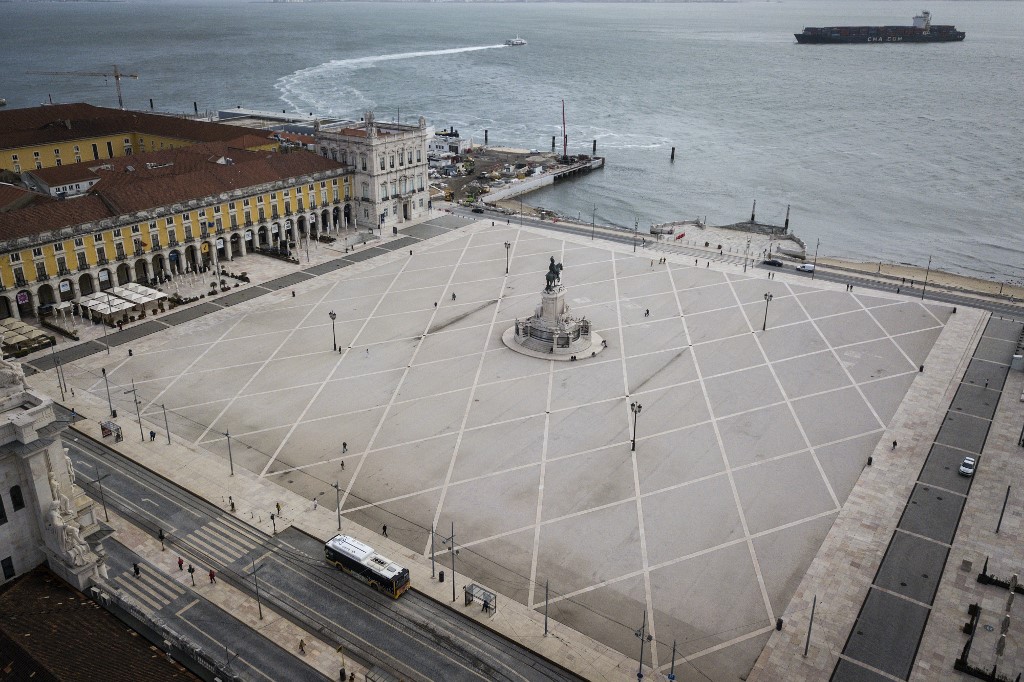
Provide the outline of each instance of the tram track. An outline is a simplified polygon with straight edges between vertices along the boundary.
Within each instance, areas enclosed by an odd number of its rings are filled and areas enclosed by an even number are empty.
[[[110,508],[155,538],[163,528],[166,542],[182,552],[217,569],[220,577],[254,597],[253,584],[244,571],[249,561],[265,562],[265,569],[283,580],[276,582],[260,573],[260,594],[265,603],[286,618],[319,635],[334,646],[342,646],[364,664],[405,680],[456,679],[506,680],[512,682],[539,680],[579,680],[574,674],[413,589],[396,601],[324,563],[321,555],[323,541],[290,526],[273,536],[258,530],[219,505],[194,494],[76,430],[69,430],[64,444],[70,447],[80,486],[98,500],[99,486],[91,479],[97,465],[121,476],[104,476],[103,497]],[[211,524],[228,530],[233,542],[248,548],[243,562],[224,563],[190,538],[195,529]],[[341,603],[345,608],[344,618],[332,616],[328,611]],[[393,653],[398,641],[409,649],[406,656]],[[145,497],[127,491],[132,488],[146,491]],[[422,671],[445,669],[442,676]],[[361,627],[353,627],[355,617],[363,620]],[[295,587],[307,586],[307,593]]]

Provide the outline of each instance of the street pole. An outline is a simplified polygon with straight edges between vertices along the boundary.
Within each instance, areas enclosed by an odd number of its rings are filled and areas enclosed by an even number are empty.
[[[638,232],[638,217],[635,217],[635,222],[633,236],[633,252],[636,253],[636,239]]]
[[[634,633],[640,640],[641,644],[638,662],[639,664],[637,676],[638,681],[642,680],[644,676],[642,671],[643,663],[643,654],[646,643],[652,640],[652,636],[646,633],[647,613],[645,607],[642,628]]]
[[[233,468],[233,460],[231,446],[231,439],[230,435],[227,430],[224,434],[227,439],[229,457],[230,475],[232,476],[234,475]]]
[[[550,580],[546,579],[545,584],[545,599],[544,622],[544,631],[545,637],[548,633],[548,615],[549,593],[549,581]]]
[[[58,380],[58,384],[63,402],[65,399],[64,389],[62,384],[61,379],[59,368],[57,364],[57,359],[54,350],[55,342],[51,347],[51,355],[54,362],[54,366]]]
[[[522,194],[520,194],[520,223],[521,229],[523,226],[523,203]]]
[[[454,528],[454,521],[452,521],[451,526],[452,535],[451,536],[452,562],[452,586],[453,604],[456,600],[456,550]]]
[[[259,590],[258,583],[257,571],[262,568],[266,564],[262,564],[258,569],[255,565],[254,558],[252,561],[252,574],[254,578],[255,591],[258,607],[259,617],[262,621],[263,617]]]
[[[673,643],[670,674],[669,672],[667,679],[671,682],[675,682],[676,678],[674,671],[676,655],[676,642],[674,639]]]
[[[744,270],[744,274],[747,270],[747,264],[750,246],[752,238],[748,237],[746,244],[744,255],[744,264],[743,266]]]
[[[768,310],[768,305],[773,298],[773,294],[769,293],[765,293],[764,297],[766,304],[764,320],[762,331],[766,331],[767,318]]]
[[[137,397],[137,391],[134,384],[134,380],[133,378],[132,383],[133,388],[129,390],[124,391],[124,394],[132,394],[136,409],[139,424],[141,441],[145,443],[145,437],[141,421],[140,407],[140,402]]]
[[[930,272],[930,266],[933,258],[929,255],[928,265],[926,271],[926,276],[922,287],[921,298],[923,300],[925,296],[925,292],[927,285]]]
[[[431,559],[432,575],[432,579],[436,577],[435,568],[435,553],[434,549],[435,529],[432,523],[431,530]]]
[[[340,498],[340,481],[336,481],[333,486],[336,490],[337,519],[338,523],[338,531],[341,531],[341,521]]]
[[[509,256],[511,243],[507,241],[503,243],[506,250],[506,275],[510,274],[509,273]]]
[[[169,424],[167,416],[166,408],[164,404],[161,404],[161,408],[162,408],[165,420],[165,430],[166,432],[168,445],[170,445],[171,441],[169,429]]]
[[[596,221],[596,202],[592,212],[592,242],[595,237]]]
[[[109,384],[106,369],[102,367],[101,371],[104,379],[108,401],[108,405],[110,412],[111,418],[115,418],[116,416],[112,406],[112,402],[109,389]]]
[[[803,653],[803,657],[807,657],[809,647],[809,643],[813,626],[813,622],[816,605],[816,595],[815,593],[812,603],[812,607],[808,629],[808,631],[805,643],[805,648]]]
[[[818,249],[820,245],[820,238],[818,238],[816,244],[814,259],[811,273],[812,277],[811,276],[812,281],[815,277],[816,271],[816,262],[818,253]],[[879,269],[880,271],[880,266]]]
[[[104,512],[105,521],[109,523],[109,516],[105,500],[102,483],[103,475],[102,477],[97,465],[93,465],[96,471],[96,481],[98,485],[101,502]]]
[[[634,402],[629,405],[634,417],[633,432],[631,451],[636,451],[636,446],[637,417],[642,410],[642,405],[638,402]]]
[[[332,325],[333,350],[337,351],[336,333],[335,328],[336,313],[333,310],[329,312],[329,318],[331,319]]]

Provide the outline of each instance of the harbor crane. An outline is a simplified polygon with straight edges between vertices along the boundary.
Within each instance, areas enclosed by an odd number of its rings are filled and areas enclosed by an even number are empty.
[[[125,110],[120,82],[122,78],[128,78],[139,79],[138,74],[132,73],[125,73],[119,70],[118,66],[114,63],[112,72],[72,71],[28,71],[27,74],[58,76],[98,76],[114,79],[120,109]]]

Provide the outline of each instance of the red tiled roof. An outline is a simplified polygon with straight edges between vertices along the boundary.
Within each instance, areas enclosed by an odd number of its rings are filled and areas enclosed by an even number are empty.
[[[5,586],[0,593],[0,633],[0,651],[5,652],[4,663],[12,664],[9,678],[6,667],[0,674],[5,679],[61,680],[67,682],[102,680],[106,682],[136,682],[140,680],[192,681],[199,679],[176,663],[169,662],[165,655],[127,627],[93,601],[58,578],[42,565]]]
[[[95,179],[99,176],[89,166],[97,166],[98,162],[82,163],[59,166],[48,168],[29,170],[25,172],[34,176],[50,187]]]
[[[4,184],[0,184],[0,213],[11,210],[16,210],[24,208],[34,203],[42,203],[51,202],[56,200],[48,196],[40,194],[11,185]]]
[[[265,144],[266,137],[263,131],[219,123],[203,122],[175,116],[98,107],[82,103],[73,103],[0,111],[0,149],[14,148],[131,132],[199,142],[221,142],[238,139],[250,135],[263,141],[255,144]]]
[[[0,240],[10,240],[111,217],[159,207],[307,174],[346,168],[342,164],[303,150],[286,153],[236,150],[222,145],[197,145],[185,148],[119,158],[86,164],[96,168],[101,181],[83,196],[33,206],[0,214]],[[230,164],[216,162],[225,157],[233,160]]]

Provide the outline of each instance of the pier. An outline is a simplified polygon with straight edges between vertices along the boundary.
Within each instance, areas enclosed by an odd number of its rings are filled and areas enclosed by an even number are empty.
[[[545,186],[551,185],[560,180],[593,170],[603,168],[605,161],[604,157],[597,157],[581,156],[565,165],[557,166],[553,169],[542,174],[533,176],[505,187],[490,192],[480,198],[484,203],[492,205],[499,201],[522,195]]]

